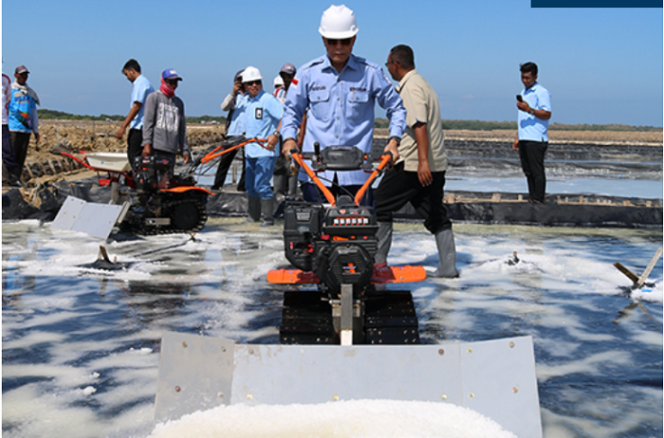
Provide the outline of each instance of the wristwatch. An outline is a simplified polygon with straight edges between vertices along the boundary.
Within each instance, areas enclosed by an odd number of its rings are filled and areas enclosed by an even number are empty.
[[[389,141],[394,140],[396,141],[398,147],[400,144],[401,138],[396,136],[391,136],[390,138],[389,136],[388,142],[389,144]]]
[[[534,111],[531,107],[528,112],[529,114],[534,115]]]

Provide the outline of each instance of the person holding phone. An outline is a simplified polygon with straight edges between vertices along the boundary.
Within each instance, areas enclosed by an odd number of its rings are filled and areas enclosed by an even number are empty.
[[[242,76],[243,70],[239,70],[234,76],[233,87],[232,92],[227,95],[221,105],[221,109],[228,112],[226,119],[225,132],[227,136],[244,135],[245,129],[240,116],[242,112],[236,110],[240,102],[245,96],[245,88],[242,82]],[[219,162],[212,188],[212,190],[219,190],[223,187],[230,166],[236,155],[238,150],[237,149],[222,156]],[[241,177],[237,185],[237,191],[245,191],[245,167],[244,152],[241,150],[242,158],[242,170]]]
[[[548,145],[548,126],[551,115],[551,99],[549,91],[537,82],[538,72],[538,66],[532,62],[528,62],[520,66],[521,78],[524,88],[520,94],[516,96],[518,112],[518,131],[517,136],[513,143],[513,149],[519,151],[522,168],[527,179],[529,195],[529,201],[535,203],[545,203],[545,197],[546,181],[544,163],[544,158]]]

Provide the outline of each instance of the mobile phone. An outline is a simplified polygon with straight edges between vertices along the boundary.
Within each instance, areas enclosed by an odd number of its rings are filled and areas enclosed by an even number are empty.
[[[517,101],[522,102],[523,102],[523,99],[521,95],[517,94],[516,97]]]

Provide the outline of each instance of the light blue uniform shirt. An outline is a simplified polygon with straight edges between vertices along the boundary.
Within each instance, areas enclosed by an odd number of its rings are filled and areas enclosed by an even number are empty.
[[[250,138],[255,137],[265,139],[270,135],[274,134],[278,126],[283,114],[283,106],[275,97],[262,90],[252,99],[247,92],[247,97],[239,101],[239,108],[242,112],[241,117],[243,123],[246,129],[245,137]],[[269,151],[261,147],[255,143],[251,143],[245,146],[245,150],[246,156],[251,158],[264,157],[277,157],[280,152],[277,145],[274,151]]]
[[[526,112],[518,110],[518,136],[519,140],[541,141],[548,141],[548,128],[549,120],[542,120]],[[536,83],[527,90],[522,90],[521,94],[525,102],[527,102],[532,109],[537,110],[545,110],[551,112],[551,102],[550,93],[542,86],[538,83]]]
[[[242,115],[241,102],[243,100],[248,96],[248,93],[243,94],[237,93],[235,97],[235,108],[232,113],[231,118],[229,129],[227,134],[230,136],[236,136],[243,135],[245,131]]]
[[[133,84],[130,107],[131,108],[135,102],[139,102],[142,104],[139,111],[130,123],[130,129],[142,129],[144,121],[144,117],[145,103],[148,95],[155,91],[148,79],[144,75],[140,74],[134,81]]]
[[[387,116],[390,120],[389,128],[390,136],[401,138],[406,126],[406,111],[400,97],[379,66],[352,54],[340,74],[331,64],[327,55],[316,59],[300,68],[287,93],[281,131],[283,138],[295,138],[304,113],[308,109],[303,152],[313,152],[313,142],[319,142],[321,149],[329,146],[342,145],[356,146],[367,154],[372,150],[375,101],[387,111]],[[337,172],[339,185],[361,185],[367,180],[368,174],[361,170],[355,171]],[[320,175],[332,182],[334,176],[334,172],[328,171]],[[299,179],[305,181],[309,179],[301,169]],[[323,180],[324,184],[331,185],[329,181]]]

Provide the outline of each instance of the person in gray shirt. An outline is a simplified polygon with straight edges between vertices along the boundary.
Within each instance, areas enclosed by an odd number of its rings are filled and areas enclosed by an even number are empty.
[[[152,156],[168,159],[170,164],[169,174],[172,175],[175,162],[175,157],[179,150],[184,158],[184,163],[187,164],[190,158],[190,149],[186,137],[186,127],[183,101],[174,94],[179,82],[183,79],[172,68],[162,71],[160,89],[150,94],[146,99],[143,132],[143,146],[142,157]]]

